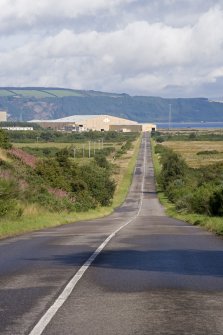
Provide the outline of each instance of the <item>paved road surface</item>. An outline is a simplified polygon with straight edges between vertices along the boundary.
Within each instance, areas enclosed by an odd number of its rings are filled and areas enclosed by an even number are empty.
[[[40,327],[33,328],[52,305],[75,274],[98,247],[108,236],[125,224],[130,222],[112,238],[81,278],[68,298],[41,333],[45,335],[128,335],[223,335],[223,240],[200,228],[166,217],[162,208],[159,204],[155,192],[153,167],[148,139],[144,137],[129,194],[124,204],[112,215],[106,218],[59,227],[0,241],[0,335],[40,334]]]

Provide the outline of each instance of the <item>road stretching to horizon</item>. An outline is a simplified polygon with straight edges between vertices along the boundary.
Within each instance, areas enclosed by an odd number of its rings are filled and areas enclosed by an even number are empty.
[[[200,228],[167,217],[158,201],[155,189],[154,174],[149,137],[145,134],[143,138],[130,190],[124,204],[108,217],[91,221],[81,222],[31,233],[0,241],[0,335],[6,335],[77,335],[218,335],[223,334],[223,239]]]

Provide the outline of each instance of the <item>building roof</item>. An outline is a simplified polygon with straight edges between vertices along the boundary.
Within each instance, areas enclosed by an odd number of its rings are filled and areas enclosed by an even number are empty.
[[[32,120],[28,122],[37,123],[46,123],[44,122],[55,123],[72,122],[76,123],[77,122],[83,121],[89,119],[100,117],[108,117],[106,118],[112,117],[109,115],[103,115],[99,114],[97,115],[91,114],[93,115],[74,115],[58,119],[52,120]],[[138,124],[137,123],[136,121],[128,120],[129,122]],[[116,116],[112,116],[113,117],[119,119],[123,119],[125,118],[120,118]],[[127,120],[126,118],[125,120]]]
[[[38,122],[36,123],[45,122],[60,122],[58,123],[65,122],[77,122],[82,121],[88,119],[95,118],[103,115],[74,115],[70,116],[58,119],[50,120],[32,120],[28,122]]]
[[[102,115],[74,115],[70,116],[54,120],[52,121],[57,122],[78,122],[84,120],[95,118],[100,116]]]

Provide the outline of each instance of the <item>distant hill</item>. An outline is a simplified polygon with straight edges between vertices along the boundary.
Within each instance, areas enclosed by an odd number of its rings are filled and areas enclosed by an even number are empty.
[[[141,96],[131,96],[127,94],[120,94],[59,88],[41,87],[26,87],[22,88],[14,87],[4,87],[0,89],[0,109],[6,109],[8,112],[9,120],[18,121],[25,121],[33,119],[52,119],[59,118],[76,114],[80,115],[85,114],[108,114],[134,120],[140,122],[168,122],[169,110],[171,103],[172,115],[172,122],[197,122],[201,121],[212,122],[223,122],[223,105],[221,102],[211,101],[205,98],[197,98],[187,99],[183,98],[173,99],[167,99],[159,97]]]

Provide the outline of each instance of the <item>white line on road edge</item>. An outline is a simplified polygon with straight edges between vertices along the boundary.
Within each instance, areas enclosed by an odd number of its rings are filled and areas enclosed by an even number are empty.
[[[28,335],[41,335],[47,326],[55,315],[59,309],[66,301],[72,292],[78,282],[92,263],[105,247],[112,238],[121,230],[130,223],[136,219],[139,215],[142,207],[143,193],[144,184],[145,180],[146,148],[146,140],[144,139],[145,143],[144,148],[144,160],[143,177],[142,181],[140,203],[139,208],[137,214],[126,223],[120,227],[115,231],[111,234],[108,237],[96,250],[88,259],[84,264],[77,272],[68,283],[62,292],[50,308],[46,312]]]

